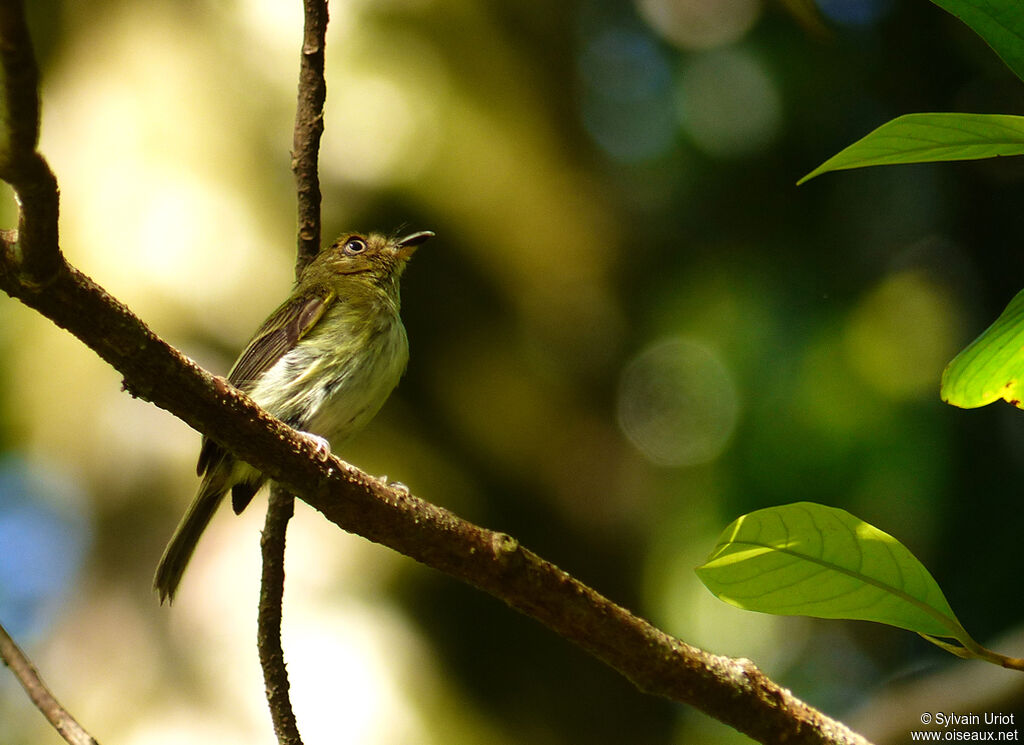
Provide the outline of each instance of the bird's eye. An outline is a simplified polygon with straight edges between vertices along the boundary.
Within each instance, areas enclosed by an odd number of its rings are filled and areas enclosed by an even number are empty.
[[[344,251],[346,255],[356,255],[362,253],[367,249],[367,245],[364,240],[357,238],[349,239],[344,246]]]

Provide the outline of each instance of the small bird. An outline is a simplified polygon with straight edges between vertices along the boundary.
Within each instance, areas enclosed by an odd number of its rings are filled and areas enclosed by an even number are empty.
[[[405,370],[408,359],[408,340],[400,316],[399,281],[407,262],[418,246],[435,235],[423,230],[400,238],[352,233],[342,235],[330,247],[321,251],[302,272],[290,296],[259,328],[231,368],[227,380],[250,397],[267,412],[317,441],[325,449],[339,446],[368,423],[383,405]],[[199,539],[227,491],[231,490],[234,513],[240,514],[267,479],[264,475],[204,435],[196,468],[203,482],[160,559],[153,584],[162,602],[172,600]]]

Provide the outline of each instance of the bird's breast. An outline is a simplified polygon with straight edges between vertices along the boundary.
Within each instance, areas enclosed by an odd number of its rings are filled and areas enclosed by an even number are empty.
[[[261,377],[250,394],[255,401],[272,414],[298,429],[326,437],[335,448],[358,431],[376,414],[399,381],[408,361],[408,345],[405,330],[396,314],[386,314],[364,322],[349,318],[329,318],[330,313],[315,328]]]

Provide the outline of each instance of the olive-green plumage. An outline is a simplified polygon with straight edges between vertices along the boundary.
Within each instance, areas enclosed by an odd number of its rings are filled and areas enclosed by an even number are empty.
[[[403,374],[409,356],[406,334],[399,315],[400,302],[399,281],[409,256],[434,233],[423,231],[398,239],[377,235],[346,234],[316,256],[300,276],[290,297],[265,321],[231,368],[227,379],[268,412],[298,430],[326,440],[336,448],[365,425],[379,410]],[[154,582],[161,600],[172,600],[186,566],[202,534],[227,491],[231,490],[233,511],[240,513],[266,480],[259,471],[237,459],[212,440],[203,437],[197,469],[203,479],[196,496],[171,539],[159,563]]]

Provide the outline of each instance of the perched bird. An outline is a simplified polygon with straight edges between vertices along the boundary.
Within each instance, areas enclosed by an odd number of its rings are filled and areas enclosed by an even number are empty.
[[[290,296],[259,328],[229,371],[228,380],[268,412],[323,444],[338,447],[373,418],[399,381],[408,361],[408,341],[400,316],[399,280],[408,259],[434,233],[424,230],[398,239],[376,234],[346,234],[318,254],[302,272]],[[199,539],[227,491],[231,490],[233,511],[240,514],[267,479],[257,469],[237,459],[212,439],[203,438],[196,472],[204,478],[195,497],[173,535],[157,567],[154,584],[161,601],[172,599]]]

